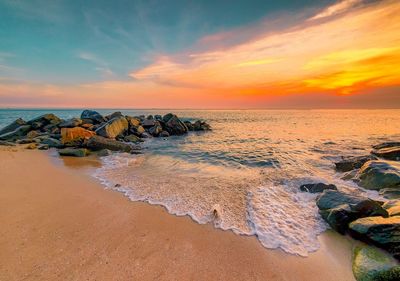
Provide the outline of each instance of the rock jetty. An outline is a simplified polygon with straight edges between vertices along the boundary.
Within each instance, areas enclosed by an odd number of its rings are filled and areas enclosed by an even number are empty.
[[[170,136],[184,135],[191,131],[207,131],[211,130],[211,126],[207,123],[201,120],[197,120],[193,123],[187,120],[182,120],[175,114],[169,113],[164,116],[159,115],[139,116],[130,116],[124,115],[120,112],[115,112],[104,117],[96,111],[90,110],[84,110],[80,117],[76,117],[66,120],[64,120],[53,114],[45,114],[28,121],[19,118],[7,126],[0,130],[0,145],[13,146],[19,144],[27,144],[26,149],[39,149],[43,150],[51,148],[56,148],[61,156],[66,156],[83,157],[95,152],[100,155],[104,155],[104,151],[115,151],[133,153],[139,153],[140,149],[139,143],[143,142],[145,138],[158,137],[166,138]]]

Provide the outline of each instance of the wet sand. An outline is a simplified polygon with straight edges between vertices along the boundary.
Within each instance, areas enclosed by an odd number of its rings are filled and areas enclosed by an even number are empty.
[[[167,213],[163,208],[129,200],[118,192],[106,190],[85,172],[100,164],[94,159],[66,159],[62,161],[48,152],[26,150],[0,146],[0,280],[298,280],[325,280],[354,280],[351,270],[351,240],[329,231],[320,236],[321,249],[305,258],[289,255],[279,250],[264,249],[255,237],[238,236],[231,232],[215,229],[210,225],[199,225],[187,217],[176,217]]]

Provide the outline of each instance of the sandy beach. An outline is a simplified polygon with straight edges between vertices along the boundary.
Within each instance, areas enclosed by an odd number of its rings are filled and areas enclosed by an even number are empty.
[[[236,236],[233,232],[218,230],[210,225],[199,225],[187,217],[176,217],[169,214],[161,207],[130,201],[120,193],[104,189],[96,180],[87,175],[87,171],[100,164],[94,159],[70,159],[60,160],[50,152],[30,151],[12,147],[2,147],[0,151],[0,280],[326,280],[355,280],[351,271],[351,240],[329,231],[319,237],[321,245],[319,250],[305,258],[287,254],[279,250],[264,249],[255,237]]]

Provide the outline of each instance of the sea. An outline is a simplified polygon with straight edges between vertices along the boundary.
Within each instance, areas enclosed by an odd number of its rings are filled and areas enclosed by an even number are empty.
[[[400,141],[400,110],[133,110],[99,109],[99,113],[106,114],[118,111],[130,116],[174,113],[184,120],[205,120],[213,127],[211,132],[192,132],[185,136],[148,139],[141,144],[143,153],[136,155],[117,153],[101,158],[102,165],[93,172],[93,176],[106,187],[123,193],[133,201],[141,201],[164,206],[171,215],[189,216],[196,222],[202,224],[212,224],[217,228],[232,231],[239,235],[254,235],[265,248],[280,248],[287,253],[305,256],[319,248],[318,236],[329,227],[320,217],[315,202],[317,195],[301,192],[298,187],[303,184],[320,182],[334,184],[343,192],[379,197],[376,192],[363,190],[352,181],[340,179],[343,175],[335,171],[334,162],[340,160],[342,156],[356,156],[369,154],[372,145],[387,141]],[[0,128],[20,117],[26,120],[51,112],[64,119],[80,116],[82,109],[0,109]]]

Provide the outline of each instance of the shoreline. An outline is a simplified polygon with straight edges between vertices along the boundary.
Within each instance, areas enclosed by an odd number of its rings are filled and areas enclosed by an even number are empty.
[[[76,169],[85,170],[85,165],[97,162],[86,159],[52,157],[48,152],[35,151],[23,151],[15,147],[0,147],[0,176],[4,183],[0,191],[0,222],[4,227],[0,231],[0,279],[6,280],[103,280],[227,280],[319,280],[322,274],[326,280],[354,280],[351,268],[352,240],[331,231],[326,232],[319,236],[320,248],[306,258],[287,254],[280,250],[264,248],[254,236],[244,236],[214,228],[211,224],[199,225],[187,216],[180,217],[169,214],[163,207],[131,201],[121,193],[106,189],[95,179],[81,171],[76,174]]]

